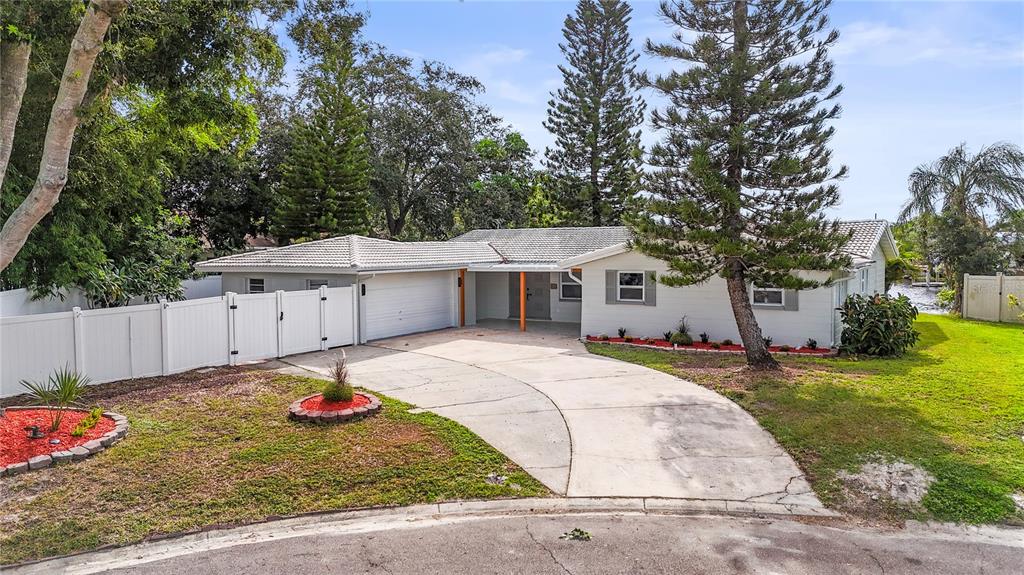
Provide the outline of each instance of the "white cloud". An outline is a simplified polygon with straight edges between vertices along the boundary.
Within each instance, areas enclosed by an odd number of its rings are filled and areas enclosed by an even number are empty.
[[[490,95],[498,99],[522,105],[533,105],[544,101],[545,92],[540,84],[519,81],[519,78],[529,78],[531,63],[527,60],[530,54],[528,50],[503,46],[493,46],[472,54],[456,66],[459,71],[474,76],[483,83]]]
[[[928,25],[918,27],[898,26],[880,22],[858,21],[841,27],[839,42],[830,53],[838,60],[889,66],[904,66],[924,62],[939,62],[959,66],[989,65],[994,66],[1024,66],[1024,38],[1017,36],[992,36],[981,40],[955,37],[956,27],[939,27]]]

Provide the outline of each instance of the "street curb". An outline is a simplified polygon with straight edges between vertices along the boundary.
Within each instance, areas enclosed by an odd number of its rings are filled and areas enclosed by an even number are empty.
[[[113,545],[69,555],[3,566],[4,572],[13,575],[56,573],[88,574],[210,550],[324,533],[335,534],[370,532],[386,529],[424,527],[433,524],[508,516],[591,514],[706,516],[713,515],[744,517],[792,519],[805,518],[841,518],[840,514],[824,508],[773,503],[645,497],[567,497],[456,501],[398,507],[356,509],[343,511],[316,512],[285,517],[272,517],[263,521],[241,525],[213,526],[199,530],[154,537],[135,544],[121,546]]]

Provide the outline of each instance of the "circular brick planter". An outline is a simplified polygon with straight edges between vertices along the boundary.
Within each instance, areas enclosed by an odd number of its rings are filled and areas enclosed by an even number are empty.
[[[104,412],[103,417],[110,419],[115,423],[114,429],[97,438],[74,447],[36,456],[24,461],[10,464],[0,469],[0,476],[7,476],[19,474],[27,471],[45,468],[62,463],[77,462],[100,452],[114,444],[126,435],[128,428],[128,419],[122,415],[111,412]],[[14,406],[5,408],[8,412],[21,410],[40,409],[46,409],[46,406]],[[88,409],[74,408],[66,408],[66,411],[76,411],[88,413]]]
[[[380,400],[374,396],[367,393],[358,392],[354,395],[362,396],[369,400],[368,404],[353,408],[334,411],[324,411],[308,410],[302,407],[302,403],[308,400],[322,395],[321,393],[313,394],[295,401],[288,407],[288,417],[293,420],[303,422],[331,424],[336,423],[342,423],[362,418],[376,414],[383,408]]]

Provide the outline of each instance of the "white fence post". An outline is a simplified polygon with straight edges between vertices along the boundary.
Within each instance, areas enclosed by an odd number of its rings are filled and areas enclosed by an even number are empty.
[[[161,332],[161,346],[162,368],[162,374],[166,375],[170,374],[170,332],[168,302],[162,298],[159,300],[160,308]]]
[[[225,292],[226,313],[228,340],[227,344],[228,346],[227,355],[228,353],[227,363],[232,366],[236,365],[236,357],[238,353],[237,347],[237,341],[235,331],[235,314],[237,307],[235,299],[236,294],[233,292]]]
[[[966,273],[965,272],[963,282],[963,287],[961,295],[961,317],[966,318],[970,317],[967,312],[970,289],[970,274]]]
[[[284,290],[278,290],[275,292],[276,296],[277,321],[276,322],[277,346],[277,357],[283,357],[284,355],[283,347],[284,341],[283,326],[285,310],[284,307]]]
[[[80,374],[85,374],[85,368],[84,340],[83,333],[83,317],[81,308],[76,306],[72,309],[73,313],[73,332],[74,346],[75,370]]]
[[[326,313],[327,301],[327,290],[326,286],[320,286],[319,291],[319,311],[320,333],[320,350],[322,351],[327,350],[328,346],[327,341],[327,317]]]
[[[998,322],[1008,321],[1010,320],[1004,320],[1003,313],[1004,308],[1009,307],[1004,304],[1004,274],[1001,272],[997,272],[997,288],[999,301],[997,306]]]

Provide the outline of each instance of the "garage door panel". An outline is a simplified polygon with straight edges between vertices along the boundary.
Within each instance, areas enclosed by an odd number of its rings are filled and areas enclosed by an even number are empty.
[[[417,273],[380,275],[365,282],[367,290],[364,297],[367,340],[371,340],[424,331],[452,327],[452,308],[454,297],[454,275],[450,272],[423,272]]]

